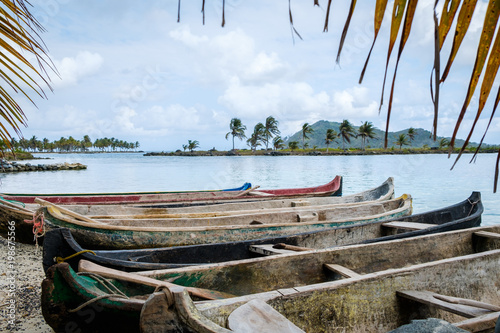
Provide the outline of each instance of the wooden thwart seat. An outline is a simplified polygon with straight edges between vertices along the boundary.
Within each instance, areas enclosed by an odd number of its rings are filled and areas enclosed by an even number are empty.
[[[264,255],[270,255],[283,254],[314,250],[316,249],[310,248],[302,247],[281,243],[276,244],[251,245],[250,244],[249,249],[252,252]]]
[[[397,295],[401,297],[439,308],[467,318],[472,318],[484,315],[494,311],[496,312],[500,311],[500,307],[490,304],[473,300],[448,296],[438,294],[428,291],[398,291]]]
[[[263,245],[250,245],[249,247],[249,251],[260,254],[265,255],[274,255],[281,254],[293,253],[297,252],[292,250],[273,248],[274,244],[265,244]]]
[[[485,231],[476,231],[478,232],[474,232],[474,235],[482,237],[496,239],[500,239],[500,234],[498,233],[491,232]]]
[[[471,332],[477,332],[487,330],[495,327],[498,318],[500,314],[500,306],[473,300],[442,295],[427,291],[398,291],[397,295],[401,297],[439,308],[470,319],[467,319],[453,324],[453,325]]]
[[[382,224],[382,226],[392,228],[399,229],[420,230],[425,229],[436,226],[436,224],[429,224],[423,223],[409,222],[395,221],[391,221],[393,222],[389,222]]]
[[[228,327],[234,332],[249,332],[272,333],[306,333],[269,305],[263,301],[258,299],[254,299],[234,310],[228,317]]]
[[[362,276],[361,275],[343,266],[336,264],[324,264],[324,267],[331,271],[341,275],[346,278],[358,277]]]

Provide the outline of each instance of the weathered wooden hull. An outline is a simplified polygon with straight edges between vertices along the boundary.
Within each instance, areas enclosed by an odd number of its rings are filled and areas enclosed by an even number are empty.
[[[132,250],[95,250],[94,254],[86,253],[68,261],[76,270],[78,261],[82,258],[110,267],[126,271],[174,268],[199,264],[203,264],[255,258],[257,255],[249,250],[250,246],[283,243],[296,246],[320,249],[353,244],[376,242],[398,239],[454,230],[477,227],[481,224],[481,216],[484,210],[480,198],[480,193],[474,191],[470,197],[463,201],[454,205],[425,213],[398,218],[402,222],[426,223],[433,226],[420,230],[398,230],[383,226],[389,221],[366,223],[354,226],[347,226],[326,230],[298,234],[289,236],[232,242],[163,248]],[[67,257],[75,253],[85,250],[73,237],[69,229],[60,228],[49,232],[45,236],[43,265],[45,269],[54,264],[53,257]]]
[[[408,323],[413,319],[438,318],[451,322],[459,322],[466,318],[432,307],[400,298],[397,293],[408,290],[429,291],[444,295],[474,300],[500,306],[499,278],[500,270],[500,250],[496,249],[491,251],[450,258],[397,269],[392,269],[341,280],[299,287],[279,293],[273,292],[253,296],[264,300],[288,319],[303,330],[313,332],[386,332]],[[210,320],[223,327],[229,313],[248,300],[249,296],[219,302],[211,301],[197,305],[197,309]]]
[[[43,212],[47,229],[62,227],[69,228],[77,241],[83,246],[98,249],[123,249],[161,247],[217,243],[290,235],[297,233],[324,229],[403,217],[411,214],[412,208],[412,200],[410,196],[404,195],[400,198],[382,202],[349,205],[350,213],[339,218],[331,215],[331,211],[324,215],[320,215],[321,221],[307,222],[295,222],[268,224],[231,225],[218,225],[212,226],[219,218],[212,219],[209,225],[190,227],[188,223],[185,227],[164,227],[159,223],[152,227],[141,222],[131,226],[112,225],[96,222],[92,223],[74,219],[62,214],[56,207],[51,206],[40,208]],[[346,206],[340,205],[336,211],[346,211]]]
[[[500,233],[500,226],[469,229],[372,244],[347,246],[329,250],[282,256],[261,258],[241,270],[240,279],[230,280],[226,274],[235,274],[236,269],[231,263],[197,267],[208,272],[222,266],[218,279],[220,284],[234,285],[233,291],[258,293],[222,300],[196,302],[192,307],[207,319],[222,326],[226,325],[228,314],[251,299],[262,299],[306,332],[385,332],[407,323],[412,319],[434,317],[454,322],[461,320],[457,316],[399,299],[395,292],[411,289],[416,290],[430,290],[441,294],[472,299],[500,306],[500,239],[485,237],[483,232]],[[140,312],[153,288],[131,283],[112,281],[119,289],[132,298],[128,299],[107,296],[76,312],[68,312],[85,302],[111,293],[90,277],[77,276],[66,262],[51,266],[42,285],[42,308],[46,321],[59,333],[70,323],[86,331],[105,331],[114,326],[117,319],[131,331],[139,331]],[[177,303],[179,292],[178,288],[173,288],[176,302],[165,315],[165,322],[174,322],[177,327],[190,326],[177,314],[185,304]],[[361,275],[343,279],[324,267],[330,263],[344,266]],[[191,280],[200,280],[194,284],[216,287],[214,278],[210,284],[192,276]],[[180,284],[188,282],[180,277],[173,282]],[[316,258],[310,257],[301,262],[301,258],[315,254]],[[264,262],[275,262],[276,264],[266,266]],[[256,283],[259,287],[243,286]],[[260,282],[267,280],[268,286]]]
[[[311,196],[318,196],[341,195],[342,181],[342,176],[336,176],[333,180],[326,184],[318,186],[305,188],[294,188],[286,189],[250,191],[246,190],[228,191],[221,190],[209,191],[158,192],[120,193],[100,193],[78,194],[3,194],[4,199],[17,201],[25,203],[34,203],[36,197],[57,204],[105,204],[146,203],[185,202],[209,201],[218,200],[244,200],[248,199],[263,200],[271,198]]]
[[[14,223],[15,229],[15,236],[17,242],[28,243],[34,244],[33,224],[29,222],[33,220],[34,211],[25,208],[21,205],[11,203],[7,201],[0,199],[0,234],[5,235],[8,230],[9,223]]]

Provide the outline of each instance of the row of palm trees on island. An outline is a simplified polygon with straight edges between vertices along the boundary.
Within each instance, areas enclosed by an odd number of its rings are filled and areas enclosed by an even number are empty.
[[[47,138],[39,139],[35,136],[29,139],[22,138],[19,140],[12,138],[9,145],[16,151],[35,152],[78,152],[99,151],[103,152],[108,151],[136,151],[140,146],[140,142],[129,142],[111,137],[113,138],[98,138],[93,143],[91,139],[87,134],[80,140],[76,139],[71,136],[67,137],[62,137],[58,140],[51,141]],[[0,141],[0,150],[3,150],[7,148],[5,144]]]
[[[272,116],[268,116],[263,124],[260,122],[256,124],[252,133],[248,139],[245,134],[246,127],[239,118],[232,118],[229,125],[230,131],[225,135],[226,139],[232,138],[232,149],[235,150],[235,137],[241,141],[245,139],[248,146],[254,151],[260,146],[265,146],[266,152],[269,148],[269,144],[274,150],[285,149],[285,141],[280,135],[278,127],[279,122]],[[367,142],[371,139],[377,139],[374,125],[370,122],[366,121],[356,130],[354,126],[345,118],[339,126],[339,131],[330,128],[326,130],[324,141],[327,153],[331,143],[338,143],[338,139],[342,139],[342,149],[346,151],[346,143],[351,143],[352,138],[361,138],[361,150],[365,150]],[[406,134],[400,134],[394,142],[401,150],[403,146],[411,145],[415,137],[417,131],[413,128],[409,128]],[[309,123],[304,123],[300,132],[301,134],[302,148],[306,150],[309,146],[307,141],[314,130]],[[288,148],[292,151],[299,148],[299,141],[288,141]]]

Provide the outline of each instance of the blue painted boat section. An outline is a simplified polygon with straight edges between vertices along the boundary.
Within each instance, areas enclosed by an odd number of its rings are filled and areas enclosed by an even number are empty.
[[[221,191],[244,191],[250,188],[251,188],[251,183],[247,183],[249,182],[246,183],[240,187],[231,189],[224,189]]]

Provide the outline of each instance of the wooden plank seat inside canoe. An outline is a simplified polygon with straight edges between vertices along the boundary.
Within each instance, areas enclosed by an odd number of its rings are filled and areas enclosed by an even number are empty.
[[[263,255],[269,255],[284,254],[298,252],[316,250],[313,248],[302,247],[281,243],[276,244],[249,245],[249,251],[255,253]]]
[[[414,230],[421,230],[436,226],[436,224],[419,223],[413,222],[393,221],[392,222],[388,222],[381,225],[384,227],[397,229]]]
[[[264,244],[262,245],[250,245],[249,247],[249,251],[255,253],[268,256],[271,255],[286,254],[291,253],[295,253],[295,251],[291,250],[284,249],[274,248],[274,244]]]
[[[336,264],[324,264],[324,267],[330,271],[340,275],[346,278],[360,277],[361,275],[346,267]]]
[[[476,231],[478,232],[474,232],[474,235],[481,237],[493,239],[500,239],[500,234],[498,233],[491,232],[487,231]]]
[[[500,315],[500,306],[468,299],[442,295],[428,291],[415,291],[398,291],[397,294],[400,297],[438,308],[467,318],[469,318],[452,324],[455,326],[470,332],[480,332],[493,329]]]
[[[488,314],[492,312],[496,312],[500,311],[500,307],[495,305],[468,299],[442,295],[429,291],[422,291],[408,290],[406,291],[398,291],[397,294],[400,297],[438,308],[467,318],[472,318]]]

